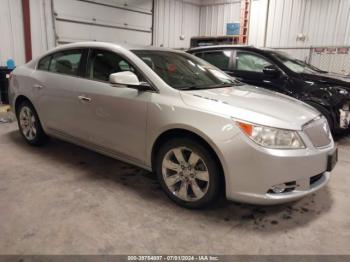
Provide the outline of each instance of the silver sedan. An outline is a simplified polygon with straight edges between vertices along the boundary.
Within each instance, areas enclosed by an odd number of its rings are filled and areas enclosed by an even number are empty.
[[[65,45],[55,49],[21,67],[16,68],[10,77],[10,101],[17,116],[20,132],[29,144],[40,145],[47,141],[48,136],[59,138],[155,172],[167,196],[180,205],[191,208],[203,207],[213,202],[222,194],[231,200],[257,204],[274,204],[295,200],[322,188],[328,181],[332,170],[337,160],[337,151],[325,119],[314,109],[292,98],[259,88],[241,84],[207,62],[183,52],[166,49],[127,47],[106,43],[88,42]]]

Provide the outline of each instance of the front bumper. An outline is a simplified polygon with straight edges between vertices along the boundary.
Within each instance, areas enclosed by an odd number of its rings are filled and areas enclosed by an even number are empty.
[[[224,159],[224,166],[226,186],[226,195],[227,199],[246,203],[267,205],[276,204],[292,201],[301,198],[318,190],[327,184],[331,173],[327,171],[329,156],[335,153],[336,148],[333,141],[326,147],[322,148],[315,148],[303,131],[300,135],[306,143],[307,148],[295,150],[281,150],[264,148],[256,144],[243,134],[239,134],[229,142],[227,141],[221,145],[221,152]],[[288,185],[289,189],[281,193],[272,193],[271,187],[281,184]]]

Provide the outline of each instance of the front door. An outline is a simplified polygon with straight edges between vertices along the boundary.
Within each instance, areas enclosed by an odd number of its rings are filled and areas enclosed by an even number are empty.
[[[81,129],[80,133],[85,135],[84,139],[101,150],[114,154],[116,153],[133,161],[143,163],[145,158],[145,150],[147,115],[147,102],[152,93],[139,91],[125,86],[121,86],[117,87],[110,84],[109,79],[110,74],[122,71],[135,71],[128,61],[117,54],[113,52],[105,50],[91,50],[89,56],[87,64],[85,78],[81,84],[77,89],[77,100],[79,104],[77,108],[77,119],[81,124]]]
[[[288,94],[287,85],[287,78],[285,74],[281,71],[278,75],[271,75],[263,73],[266,66],[271,66],[274,64],[272,62],[260,55],[249,51],[242,51],[238,50],[235,52],[234,63],[234,68],[230,74],[235,77],[239,80],[243,82],[251,85],[263,87],[274,91],[283,93]]]

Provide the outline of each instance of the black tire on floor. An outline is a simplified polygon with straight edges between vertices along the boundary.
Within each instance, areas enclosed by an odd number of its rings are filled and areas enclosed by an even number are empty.
[[[169,198],[178,204],[184,207],[194,209],[203,208],[208,206],[217,200],[220,194],[222,187],[222,172],[218,162],[217,162],[216,158],[210,150],[199,142],[194,139],[186,138],[176,138],[169,140],[164,144],[160,148],[157,153],[155,161],[155,169],[160,183],[164,191]],[[174,194],[168,187],[165,182],[162,171],[162,166],[163,160],[168,152],[173,149],[180,147],[185,147],[196,153],[204,162],[208,172],[209,172],[209,185],[207,190],[203,197],[197,200],[193,201],[187,201],[183,200]]]
[[[22,136],[28,144],[35,146],[39,146],[42,145],[47,142],[48,138],[48,137],[45,133],[42,127],[40,120],[36,111],[32,104],[28,101],[25,100],[21,102],[16,110],[16,114],[19,130]],[[21,124],[21,114],[22,110],[27,110],[29,109],[32,114],[33,118],[34,116],[35,121],[33,124],[34,128],[35,126],[36,134],[31,137],[26,136],[26,135],[23,129],[24,128]]]

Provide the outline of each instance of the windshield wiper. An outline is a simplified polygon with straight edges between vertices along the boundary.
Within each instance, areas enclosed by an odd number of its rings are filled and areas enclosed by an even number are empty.
[[[176,89],[181,90],[195,90],[199,88],[195,85],[193,85],[191,86],[177,87],[176,88]]]
[[[195,90],[212,89],[219,88],[230,87],[235,85],[239,85],[241,83],[237,82],[239,83],[224,83],[215,85],[201,86],[193,85],[189,86],[179,87],[176,89],[183,90]]]
[[[212,89],[219,88],[230,87],[234,85],[236,85],[236,83],[224,83],[220,84],[214,85],[203,87],[206,89]]]
[[[224,83],[222,84],[215,85],[201,86],[193,85],[189,86],[179,87],[176,89],[183,90],[195,90],[212,89],[219,88],[230,87],[237,84],[233,83]]]

